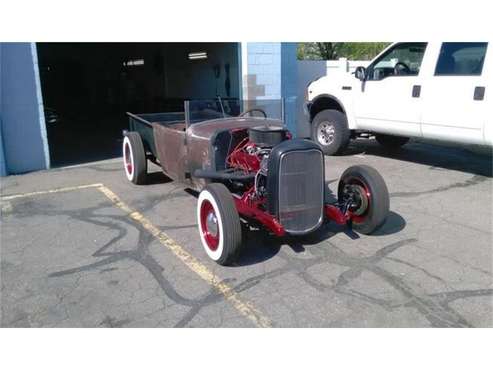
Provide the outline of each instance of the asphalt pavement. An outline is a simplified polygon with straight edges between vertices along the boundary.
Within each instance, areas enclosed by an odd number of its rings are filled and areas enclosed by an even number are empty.
[[[472,152],[466,148],[413,142],[397,153],[384,152],[374,141],[363,140],[352,144],[345,155],[326,158],[326,180],[331,191],[336,191],[338,178],[349,165],[370,164],[383,175],[391,195],[391,213],[386,223],[374,236],[355,236],[344,228],[329,224],[310,237],[278,239],[260,230],[252,230],[245,238],[245,248],[235,266],[221,267],[209,260],[201,247],[196,222],[196,198],[180,184],[169,180],[152,165],[148,185],[137,186],[127,182],[119,159],[1,178],[1,327],[493,327],[493,248],[492,237],[493,201],[492,154]]]

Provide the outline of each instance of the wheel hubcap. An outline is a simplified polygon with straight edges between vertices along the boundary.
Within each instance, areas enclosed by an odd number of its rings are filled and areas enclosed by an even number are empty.
[[[217,249],[219,242],[219,229],[218,220],[213,207],[209,201],[204,200],[201,207],[200,218],[202,233],[205,240],[209,249],[213,251]]]
[[[351,190],[355,199],[355,203],[353,207],[350,207],[354,215],[360,216],[364,214],[368,208],[368,196],[367,192],[362,186],[358,185],[351,185]]]
[[[128,173],[131,174],[132,174],[133,169],[132,160],[131,162],[130,148],[128,144],[126,142],[124,150],[124,164]]]
[[[343,189],[343,199],[351,201],[351,205],[348,209],[352,217],[353,222],[360,223],[364,222],[370,211],[371,203],[371,193],[367,185],[363,182],[358,179],[352,178],[353,179],[348,179]]]
[[[208,231],[213,237],[217,237],[218,230],[217,219],[217,218],[214,212],[209,212],[206,219],[206,223]]]
[[[323,122],[318,126],[317,133],[317,137],[319,142],[323,145],[329,145],[334,141],[335,133],[335,129],[333,124],[329,122]]]

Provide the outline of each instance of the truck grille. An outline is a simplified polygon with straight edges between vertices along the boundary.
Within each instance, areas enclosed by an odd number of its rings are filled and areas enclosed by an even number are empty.
[[[323,215],[324,189],[324,179],[323,154],[318,150],[309,149],[311,150],[293,151],[282,154],[280,159],[279,174],[279,195],[278,214],[279,220],[287,232],[294,234],[299,234],[308,232],[319,226],[322,221]]]

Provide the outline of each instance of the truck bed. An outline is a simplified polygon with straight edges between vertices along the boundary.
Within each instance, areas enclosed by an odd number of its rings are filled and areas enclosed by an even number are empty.
[[[178,130],[185,130],[185,116],[184,112],[149,113],[145,114],[135,114],[128,112],[126,113],[129,118],[129,130],[132,131],[138,132],[142,139],[146,151],[151,152],[153,156],[157,158],[157,154],[154,140],[153,125],[159,125]]]

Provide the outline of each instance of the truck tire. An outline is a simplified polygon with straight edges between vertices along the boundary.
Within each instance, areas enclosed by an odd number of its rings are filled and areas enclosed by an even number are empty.
[[[240,219],[230,191],[222,183],[210,183],[199,194],[197,206],[197,219],[201,241],[207,255],[214,261],[221,265],[229,265],[235,260],[241,248],[242,242],[242,235]]]
[[[394,149],[394,150],[399,148],[406,144],[409,140],[409,138],[407,137],[398,136],[382,134],[376,134],[375,137],[376,140],[379,144],[388,149]]]
[[[374,168],[364,165],[352,166],[345,170],[340,179],[338,186],[338,201],[342,204],[347,196],[350,194],[356,195],[357,202],[357,206],[349,209],[351,213],[351,221],[353,229],[363,234],[370,234],[383,225],[389,212],[389,196],[387,187],[383,178]]]
[[[350,131],[348,128],[346,115],[336,110],[332,110],[322,110],[314,117],[312,125],[312,140],[319,144],[325,155],[333,155],[342,153],[346,148],[350,139]]]
[[[147,160],[142,140],[139,134],[135,132],[129,132],[124,136],[123,145],[123,161],[125,173],[128,180],[135,184],[144,184],[147,176]]]

